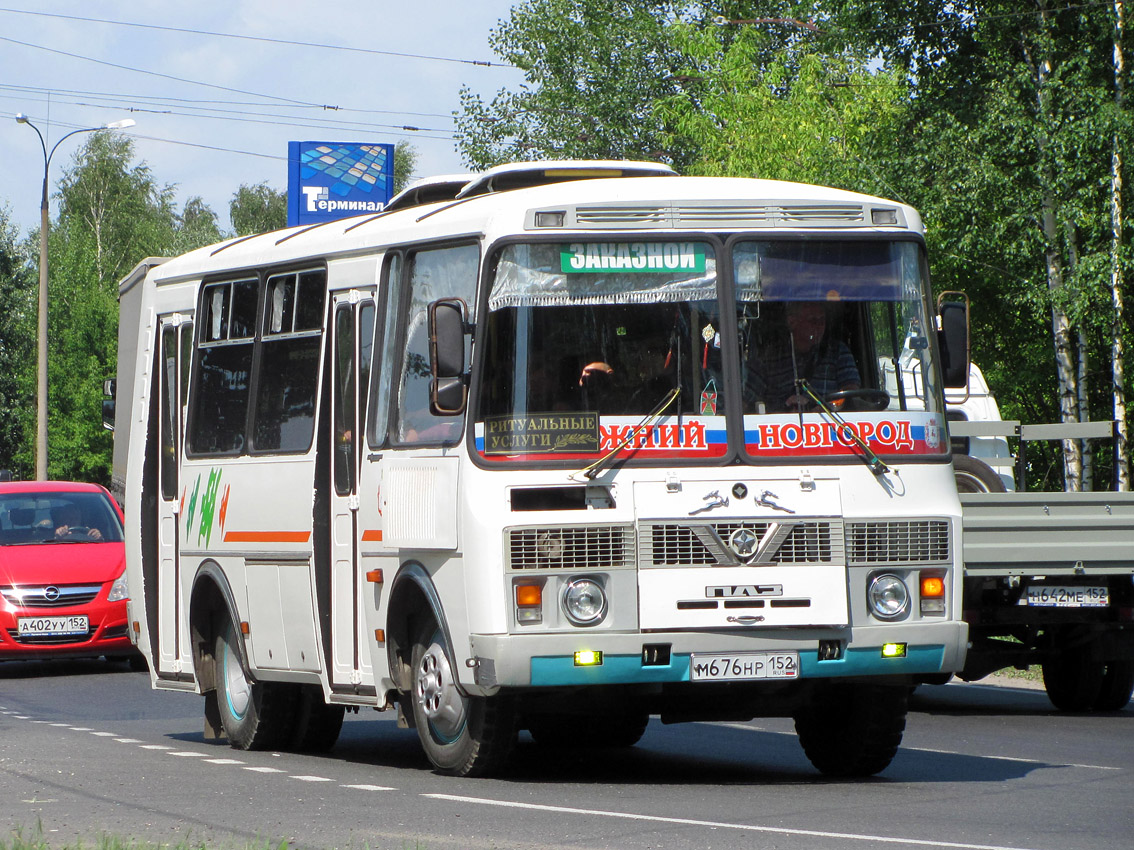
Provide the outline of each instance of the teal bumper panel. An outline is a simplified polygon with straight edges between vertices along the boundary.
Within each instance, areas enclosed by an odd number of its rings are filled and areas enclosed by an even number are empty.
[[[531,686],[547,687],[684,682],[690,681],[690,655],[674,654],[669,665],[643,665],[639,655],[606,655],[601,666],[575,666],[573,656],[545,656],[532,658],[530,664]],[[906,656],[898,658],[882,658],[880,647],[849,649],[840,660],[819,661],[816,652],[800,652],[800,678],[816,678],[927,673],[940,672],[945,653],[944,645],[908,646]]]

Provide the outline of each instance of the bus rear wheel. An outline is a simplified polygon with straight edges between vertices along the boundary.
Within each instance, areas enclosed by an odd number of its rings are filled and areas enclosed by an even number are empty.
[[[231,747],[247,750],[277,749],[287,743],[294,731],[294,688],[281,683],[255,682],[249,680],[241,663],[235,630],[231,622],[227,620],[216,637],[215,650],[217,700],[222,727]]]
[[[299,685],[298,690],[296,722],[290,749],[300,752],[324,752],[331,749],[337,741],[344,721],[345,709],[343,705],[333,705],[326,703],[322,689],[314,685]]]
[[[437,772],[455,776],[485,776],[497,771],[506,761],[511,752],[516,736],[516,714],[511,702],[506,696],[474,697],[465,695],[459,688],[450,660],[451,656],[442,630],[431,622],[418,636],[412,651],[412,706],[415,724],[425,753]]]
[[[890,764],[900,745],[907,715],[908,687],[899,685],[830,684],[817,691],[809,704],[795,713],[794,720],[799,740],[809,760],[824,775],[842,777],[863,777],[877,774]]]

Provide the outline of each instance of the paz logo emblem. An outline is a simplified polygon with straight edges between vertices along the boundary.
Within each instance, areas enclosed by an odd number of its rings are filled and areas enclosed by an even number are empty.
[[[741,527],[733,532],[729,538],[729,547],[739,560],[745,561],[749,560],[755,555],[760,539],[751,529]]]

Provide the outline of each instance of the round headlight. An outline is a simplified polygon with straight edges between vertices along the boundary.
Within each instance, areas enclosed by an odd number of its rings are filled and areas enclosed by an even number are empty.
[[[903,580],[896,575],[884,574],[875,577],[871,582],[868,589],[868,600],[870,609],[874,616],[884,620],[892,620],[902,617],[908,610],[910,597],[908,589]]]
[[[569,582],[563,592],[563,608],[568,620],[577,625],[594,625],[601,621],[605,615],[607,607],[606,595],[601,585],[592,578],[578,578]]]

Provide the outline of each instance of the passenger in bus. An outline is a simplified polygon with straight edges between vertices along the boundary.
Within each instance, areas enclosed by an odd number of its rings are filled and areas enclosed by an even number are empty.
[[[745,386],[746,410],[759,409],[758,405],[763,402],[766,412],[792,412],[813,410],[816,406],[813,400],[797,382],[805,381],[812,391],[821,398],[836,392],[853,390],[861,388],[861,378],[852,353],[846,343],[829,332],[828,306],[825,302],[801,301],[786,303],[784,310],[784,333],[763,351],[758,361],[749,363]]]

